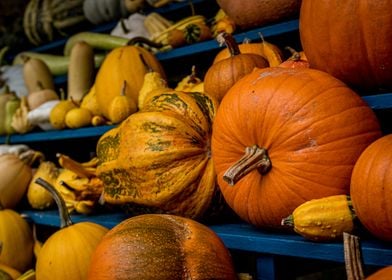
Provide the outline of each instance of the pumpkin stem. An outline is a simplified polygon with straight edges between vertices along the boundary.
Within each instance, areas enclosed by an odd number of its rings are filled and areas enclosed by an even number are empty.
[[[285,49],[289,51],[291,54],[290,58],[288,59],[292,60],[297,61],[301,59],[301,57],[300,53],[293,48],[289,46],[286,46]]]
[[[243,157],[242,157],[224,173],[223,178],[228,184],[232,186],[242,178],[249,173],[255,169],[257,169],[260,173],[264,175],[270,170],[271,166],[271,162],[269,157],[265,148],[261,148],[254,144],[253,146],[245,148],[245,153]]]
[[[217,35],[217,40],[219,43],[224,42],[226,45],[231,55],[232,57],[241,53],[238,45],[234,39],[234,37],[230,34],[226,32],[222,32]]]
[[[60,193],[58,192],[56,188],[49,183],[40,177],[35,180],[35,182],[43,187],[48,191],[49,191],[56,203],[58,207],[60,218],[60,228],[63,228],[69,226],[73,224],[67,209],[66,204]]]
[[[345,265],[347,277],[348,280],[361,280],[365,279],[363,271],[363,266],[360,247],[359,241],[359,237],[345,232],[343,234],[344,249]]]

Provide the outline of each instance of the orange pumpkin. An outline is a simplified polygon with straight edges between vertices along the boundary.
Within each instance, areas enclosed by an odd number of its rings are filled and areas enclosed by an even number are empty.
[[[215,63],[210,66],[204,78],[204,90],[215,98],[220,102],[230,87],[243,76],[251,72],[256,67],[263,68],[269,66],[268,62],[263,56],[252,53],[241,53],[237,44],[231,34],[223,32],[217,36],[222,36],[230,52],[231,56]]]
[[[179,280],[186,279],[237,279],[229,252],[220,239],[213,231],[204,225],[193,220],[172,215],[154,214],[144,214],[127,219],[113,228],[106,234],[97,247],[92,257],[89,270],[88,279],[98,280],[141,279]]]
[[[245,1],[231,0],[217,0],[218,4],[235,23],[237,25],[243,29],[262,26],[276,22],[298,15],[301,1],[299,0],[249,0]]]
[[[308,200],[339,194],[348,194],[349,190],[351,172],[355,162],[363,150],[373,141],[381,135],[379,124],[374,112],[359,96],[340,81],[323,72],[311,69],[298,69],[274,67],[256,70],[239,81],[229,90],[219,107],[214,121],[212,141],[212,154],[218,178],[218,183],[227,202],[241,218],[259,227],[281,228],[281,219],[286,217],[298,206]]]
[[[372,274],[365,279],[367,280],[388,280],[392,279],[392,266],[389,266],[382,268]]]
[[[283,54],[277,45],[270,43],[266,41],[262,40],[262,42],[245,42],[238,45],[239,49],[241,53],[250,53],[259,55],[265,58],[268,62],[270,67],[277,66],[283,62],[282,58]],[[228,48],[224,48],[216,55],[214,59],[213,64],[218,62],[231,56],[230,52]]]
[[[354,0],[344,1],[337,0],[325,1],[303,0],[300,13],[300,23],[299,27],[301,43],[309,61],[311,67],[325,71],[353,87],[365,89],[392,88],[392,12],[391,8],[392,0],[382,1],[365,0],[361,1]]]
[[[126,81],[126,87],[124,90],[127,96],[131,97],[136,105],[138,100],[138,95],[143,83],[145,74],[149,71],[145,66],[140,56],[142,56],[145,61],[154,71],[159,73],[165,78],[165,74],[163,68],[155,56],[150,52],[142,47],[134,46],[125,46],[113,49],[106,57],[98,71],[95,82],[95,89],[96,99],[100,109],[106,118],[110,119],[109,110],[109,106],[114,98],[116,98],[123,90],[124,81]]]
[[[391,155],[392,149],[392,133],[379,139],[367,147],[361,155],[355,165],[352,175],[350,192],[354,208],[359,219],[364,226],[375,236],[380,239],[388,241],[392,241],[392,225],[391,221],[392,209],[392,203],[389,202],[392,198],[392,175],[390,171],[392,167]]]

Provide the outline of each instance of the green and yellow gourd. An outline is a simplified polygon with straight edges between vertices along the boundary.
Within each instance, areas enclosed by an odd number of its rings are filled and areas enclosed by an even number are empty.
[[[295,209],[291,215],[282,220],[282,225],[285,226],[293,227],[294,231],[307,239],[315,241],[327,241],[340,240],[343,236],[343,232],[351,233],[354,229],[354,223],[355,213],[349,196],[345,195],[334,195],[316,199],[310,200],[302,204]]]
[[[104,184],[104,199],[106,203],[125,205],[139,205],[153,209],[157,212],[169,213],[194,218],[200,218],[209,207],[217,189],[215,182],[215,174],[210,153],[210,142],[212,123],[217,106],[216,100],[203,93],[188,93],[173,91],[167,91],[150,97],[142,109],[133,114],[125,120],[117,127],[102,136],[97,145],[97,154],[101,163],[97,169],[97,174]]]

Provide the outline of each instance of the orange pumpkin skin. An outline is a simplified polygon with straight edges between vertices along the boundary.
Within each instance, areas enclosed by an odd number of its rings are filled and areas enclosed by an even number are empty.
[[[392,279],[392,266],[387,266],[377,271],[366,278],[366,280],[388,280]]]
[[[202,279],[237,279],[229,252],[220,239],[211,229],[193,220],[173,215],[153,214],[144,214],[127,219],[110,230],[97,247],[92,257],[90,265],[88,279],[100,280],[135,279],[159,279],[163,280]]]
[[[371,142],[380,137],[381,133],[378,121],[372,110],[359,96],[340,81],[323,72],[311,69],[298,69],[274,67],[256,70],[239,81],[229,90],[219,107],[214,122],[212,140],[212,156],[217,174],[218,183],[227,202],[241,218],[259,227],[277,228],[281,229],[281,218],[287,216],[298,206],[308,200],[339,194],[348,194],[352,168],[359,155]],[[245,148],[255,144],[266,149],[272,165],[269,171],[262,175],[255,169],[231,186],[222,178],[225,171],[243,156]]]
[[[392,12],[391,8],[392,0],[386,1],[375,1],[369,0],[359,1],[319,0],[321,1],[303,0],[300,13],[300,23],[299,27],[301,43],[309,61],[311,67],[325,71],[331,74],[346,83],[356,88],[367,89],[392,88]]]
[[[382,137],[367,147],[357,161],[353,170],[351,181],[350,191],[354,208],[359,219],[364,226],[375,236],[380,239],[387,241],[392,241],[392,225],[391,221],[392,205],[390,202],[392,198],[392,175],[390,171],[392,167],[391,155],[392,149],[392,134]]]

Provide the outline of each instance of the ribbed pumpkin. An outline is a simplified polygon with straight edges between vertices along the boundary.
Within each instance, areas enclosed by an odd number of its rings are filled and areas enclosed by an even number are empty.
[[[359,96],[340,81],[323,72],[310,69],[296,69],[276,67],[256,70],[239,81],[230,89],[221,103],[214,121],[212,141],[212,154],[218,178],[218,183],[227,202],[241,218],[259,227],[281,228],[281,219],[286,217],[298,206],[308,200],[339,194],[348,194],[349,190],[351,172],[355,162],[361,153],[367,146],[381,135],[378,121],[372,110]]]
[[[51,279],[62,280],[82,280],[86,279],[92,254],[98,244],[102,238],[108,231],[108,229],[98,224],[91,222],[81,222],[73,224],[68,213],[65,203],[61,195],[52,185],[40,178],[35,181],[51,193],[58,206],[60,215],[60,229],[52,234],[44,243],[38,254],[36,264],[36,278],[40,280],[47,280]]]
[[[233,21],[240,27],[244,29],[247,28],[262,26],[280,21],[299,14],[301,0],[249,0],[245,1],[231,0],[217,0],[218,4]]]
[[[262,68],[270,66],[268,62],[263,56],[253,53],[241,53],[237,44],[231,34],[224,32],[218,35],[225,41],[230,53],[230,57],[221,60],[211,65],[208,69],[204,79],[204,90],[215,98],[220,102],[230,87],[241,78],[252,71],[256,67]]]
[[[392,241],[392,203],[390,202],[392,198],[392,175],[390,171],[392,167],[391,155],[392,151],[392,133],[381,138],[369,145],[361,155],[356,163],[352,174],[350,191],[354,208],[361,223],[376,237],[388,241]]]
[[[2,246],[0,257],[0,263],[2,263],[20,271],[25,271],[30,268],[33,262],[33,247],[34,241],[32,232],[29,225],[26,220],[22,218],[18,212],[10,209],[0,209],[0,239]]]
[[[118,204],[136,204],[156,208],[162,211],[194,218],[202,216],[210,204],[213,196],[217,189],[215,182],[215,174],[210,155],[210,142],[212,123],[217,105],[215,100],[203,93],[188,93],[172,91],[159,94],[152,97],[145,104],[142,110],[133,114],[121,123],[119,130],[112,133],[108,132],[97,144],[98,156],[103,163],[97,167],[98,176],[104,182],[104,198],[107,203]],[[119,136],[118,153],[111,150],[115,145]],[[117,157],[115,160],[108,160]]]
[[[159,73],[165,78],[165,74],[163,68],[159,62],[153,54],[144,48],[136,46],[125,46],[113,49],[106,57],[98,71],[95,82],[95,93],[98,104],[103,114],[106,118],[110,119],[109,110],[109,106],[113,99],[121,93],[125,80],[126,82],[126,86],[125,91],[126,95],[131,97],[135,102],[137,104],[139,92],[142,86],[145,74],[148,70],[143,63],[140,57],[141,54],[152,70]]]
[[[367,280],[387,280],[392,279],[392,266],[389,266],[382,268],[370,275],[365,279]]]
[[[92,257],[88,278],[92,280],[149,279],[171,280],[200,279],[237,279],[229,252],[220,239],[213,231],[204,225],[193,220],[172,215],[152,214],[144,214],[127,219],[110,230],[97,247]]]
[[[384,1],[363,0],[359,1],[355,0],[343,1],[338,0],[326,1],[302,0],[299,29],[301,42],[311,67],[325,71],[329,73],[353,87],[364,89],[392,88],[392,12],[391,8],[392,0]]]

